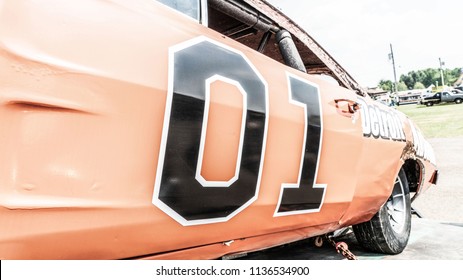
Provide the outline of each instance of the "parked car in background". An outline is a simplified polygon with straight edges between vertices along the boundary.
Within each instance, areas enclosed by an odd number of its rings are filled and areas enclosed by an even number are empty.
[[[438,92],[432,95],[424,97],[419,100],[419,104],[422,104],[428,106],[432,106],[435,104],[446,103],[453,102],[457,104],[461,104],[463,101],[463,92],[462,92],[458,90],[452,90],[450,91],[446,91]]]
[[[397,110],[373,101],[341,66],[302,29],[277,9],[263,0],[88,0],[72,1],[52,0],[30,1],[0,0],[0,259],[211,259],[258,250],[324,234],[352,226],[360,243],[369,250],[390,254],[400,253],[406,247],[411,229],[411,200],[437,182],[436,162],[432,148],[409,118]],[[335,85],[320,78],[320,74],[329,75],[337,81]]]

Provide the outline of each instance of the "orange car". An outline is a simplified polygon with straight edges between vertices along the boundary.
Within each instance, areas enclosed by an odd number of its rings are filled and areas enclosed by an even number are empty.
[[[373,101],[344,69],[305,32],[278,10],[262,0],[98,0],[59,1],[0,0],[0,259],[211,259],[230,254],[253,251],[324,234],[352,225],[359,242],[369,249],[385,253],[400,253],[407,244],[411,224],[410,193],[417,195],[436,182],[437,174],[433,150],[410,120],[400,112]]]

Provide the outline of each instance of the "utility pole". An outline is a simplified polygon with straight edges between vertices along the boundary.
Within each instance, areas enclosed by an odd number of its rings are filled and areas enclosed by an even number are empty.
[[[393,51],[392,44],[390,44],[390,51],[391,51],[389,55],[389,59],[392,60],[393,69],[394,77],[394,90],[393,97],[395,98],[397,97],[398,87],[397,82],[396,69],[394,56]]]
[[[395,61],[393,51],[392,44],[390,44],[390,48],[391,52],[389,55],[389,59],[392,60],[393,69],[394,77],[394,92],[397,92],[398,91],[397,86],[397,81],[396,72]]]
[[[442,68],[445,64],[446,63],[442,61],[440,57],[439,59],[440,71],[441,79],[442,87],[444,87],[445,86],[444,81],[443,68]]]

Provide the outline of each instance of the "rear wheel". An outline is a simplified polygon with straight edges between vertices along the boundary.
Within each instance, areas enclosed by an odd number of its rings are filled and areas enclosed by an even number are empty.
[[[384,205],[380,209],[371,220],[357,225],[353,226],[354,233],[359,243],[365,248],[374,252],[390,254],[397,254],[402,252],[406,247],[410,235],[411,225],[411,203],[408,182],[404,171],[401,170],[395,182],[392,194]]]
[[[456,105],[457,104],[461,104],[462,103],[462,99],[459,99],[459,98],[455,100]]]

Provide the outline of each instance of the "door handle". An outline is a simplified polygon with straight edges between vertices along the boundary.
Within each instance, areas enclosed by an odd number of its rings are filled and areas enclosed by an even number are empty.
[[[346,117],[352,117],[352,115],[356,113],[360,108],[360,104],[354,101],[347,99],[335,99],[335,104],[337,111],[337,112]]]

